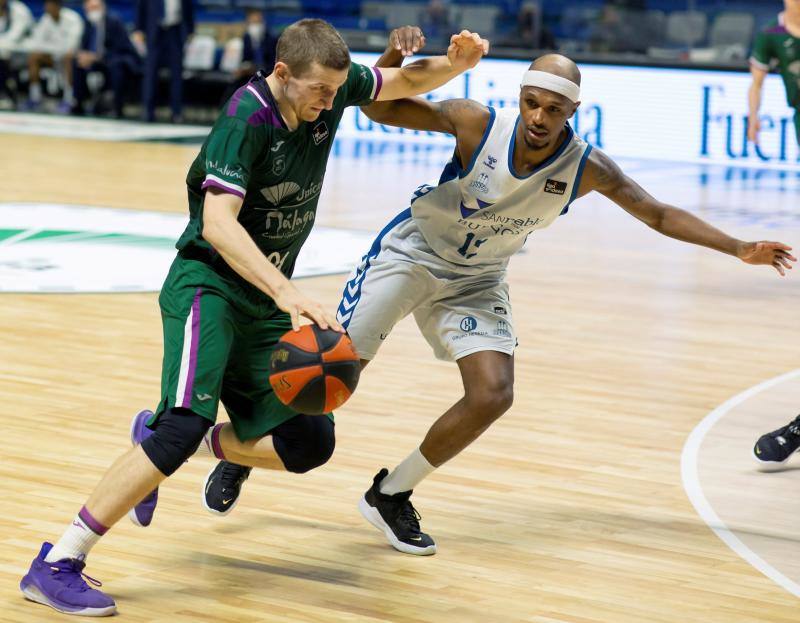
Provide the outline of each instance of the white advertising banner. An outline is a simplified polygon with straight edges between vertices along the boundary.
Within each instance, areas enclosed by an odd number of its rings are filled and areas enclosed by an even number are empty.
[[[582,65],[582,104],[572,123],[579,136],[613,156],[729,164],[745,164],[783,168],[796,168],[799,154],[793,120],[794,111],[787,104],[782,82],[778,76],[770,75],[765,83],[761,111],[761,145],[753,145],[746,140],[747,94],[750,83],[749,73],[737,72],[588,65]],[[428,96],[432,99],[470,98],[495,107],[517,107],[519,84],[528,63],[521,61],[485,59],[474,69]],[[414,141],[420,143],[445,142],[450,138],[434,134],[387,127],[372,123],[358,108],[347,110],[338,132],[339,137]],[[378,58],[377,54],[357,53],[352,56],[356,62],[372,65]]]

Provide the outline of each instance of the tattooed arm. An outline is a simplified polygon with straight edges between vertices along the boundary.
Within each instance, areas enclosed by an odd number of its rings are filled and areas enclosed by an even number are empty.
[[[607,197],[632,215],[660,233],[679,240],[707,247],[736,257],[747,263],[772,265],[782,276],[785,268],[790,269],[795,258],[788,253],[792,248],[779,242],[747,242],[733,238],[685,210],[658,201],[644,190],[633,180],[622,172],[618,165],[600,150],[594,149],[590,155],[579,188],[579,197],[595,190]]]

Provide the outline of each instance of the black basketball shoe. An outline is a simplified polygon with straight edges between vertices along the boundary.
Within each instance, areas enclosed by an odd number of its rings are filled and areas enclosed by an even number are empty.
[[[399,551],[416,555],[431,555],[436,553],[436,544],[428,534],[421,532],[419,521],[421,517],[411,503],[410,498],[413,491],[402,492],[392,495],[382,494],[379,489],[380,483],[388,474],[388,470],[384,468],[374,478],[373,484],[359,502],[359,511],[370,523],[384,533],[391,545]]]
[[[800,448],[800,414],[795,419],[785,426],[760,437],[754,447],[753,453],[762,470],[767,471],[780,469],[790,457],[794,453]]]
[[[252,468],[243,466],[225,461],[220,461],[209,473],[204,484],[202,496],[203,505],[210,512],[217,515],[226,515],[232,511],[238,501],[243,483],[249,476]]]

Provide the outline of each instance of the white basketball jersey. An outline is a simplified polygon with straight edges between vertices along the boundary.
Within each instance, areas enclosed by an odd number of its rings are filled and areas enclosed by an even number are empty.
[[[520,122],[517,109],[490,109],[490,119],[482,140],[466,169],[461,169],[456,157],[445,167],[437,187],[426,185],[419,188],[412,199],[411,213],[427,243],[440,257],[454,263],[466,265],[504,265],[513,254],[521,248],[532,231],[546,227],[567,210],[576,196],[582,173],[591,148],[567,126],[568,135],[557,151],[531,173],[522,176],[512,168],[516,125]]]

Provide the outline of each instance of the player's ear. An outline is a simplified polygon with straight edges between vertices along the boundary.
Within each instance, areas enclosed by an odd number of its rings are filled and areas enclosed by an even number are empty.
[[[578,109],[581,104],[580,100],[579,102],[574,103],[572,111],[569,116],[569,120],[570,119],[574,116]]]
[[[291,71],[289,67],[285,62],[277,61],[274,66],[273,71],[275,75],[282,83],[286,84],[291,76]]]

